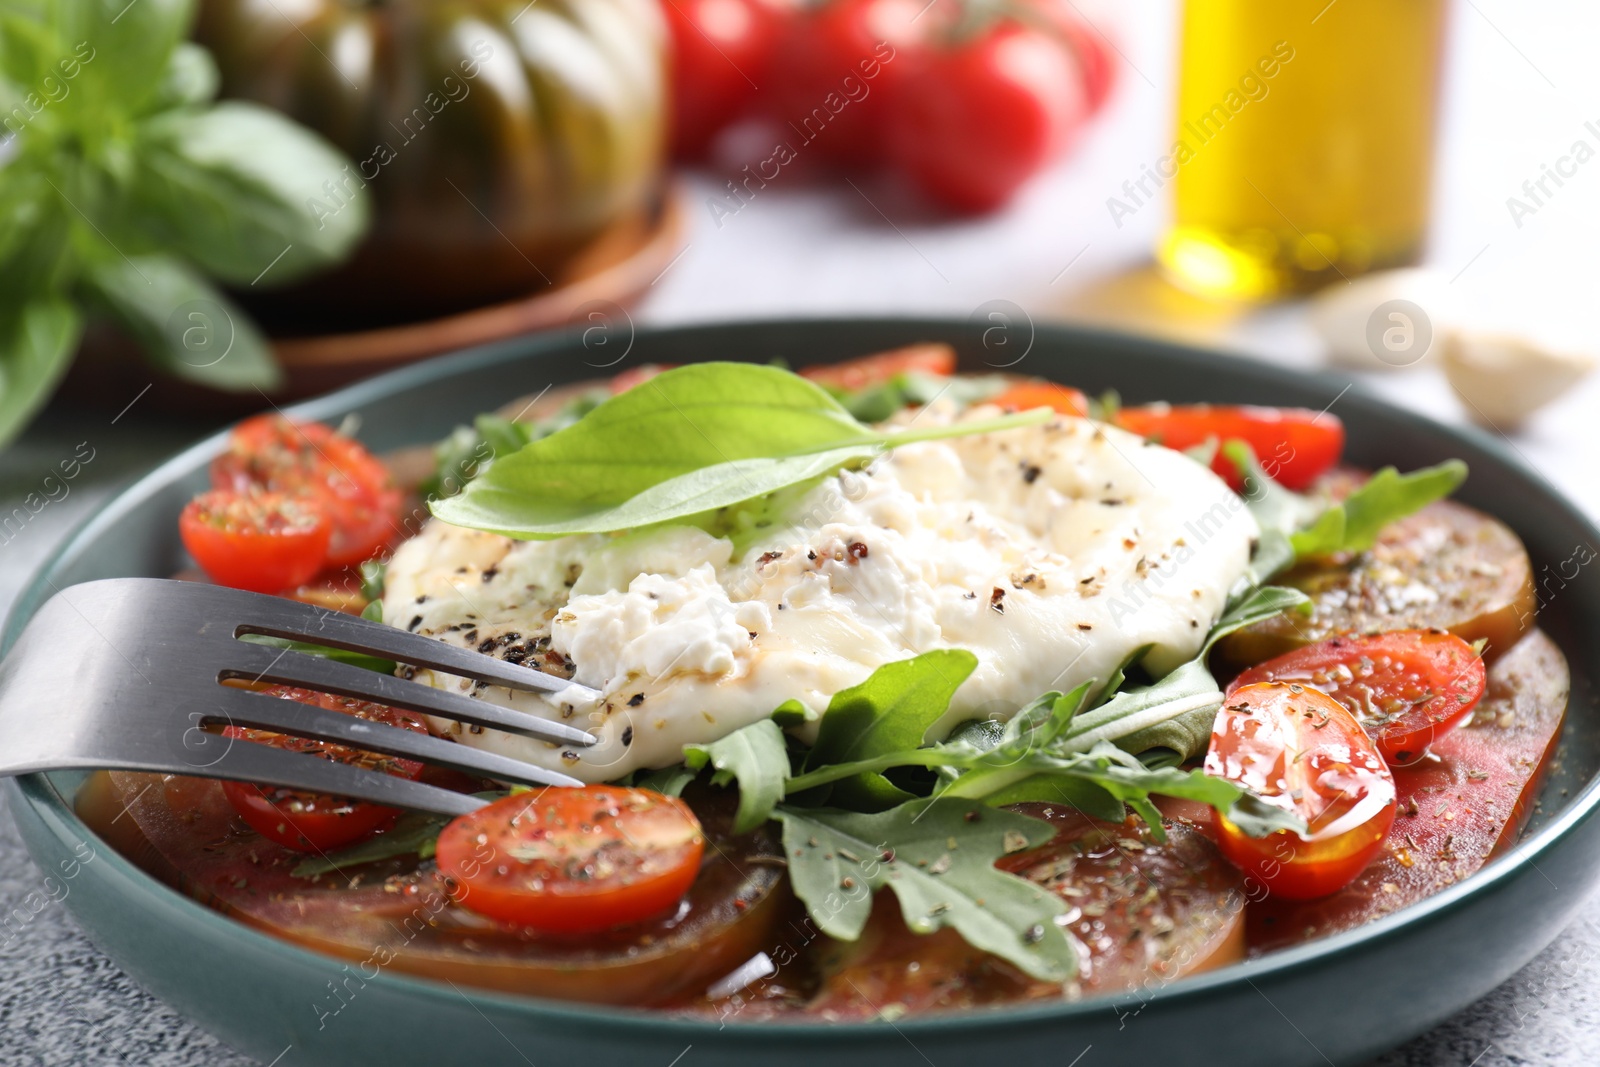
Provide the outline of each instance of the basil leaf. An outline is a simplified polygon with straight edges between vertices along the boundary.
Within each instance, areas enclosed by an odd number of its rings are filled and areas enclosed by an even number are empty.
[[[766,823],[784,792],[784,782],[791,769],[783,732],[773,720],[765,719],[748,725],[708,745],[691,744],[684,747],[685,766],[696,773],[710,763],[718,772],[711,779],[712,785],[721,786],[732,780],[737,780],[740,795],[733,829],[736,834],[748,833]]]
[[[161,86],[170,55],[186,35],[194,17],[195,0],[59,0],[51,0],[46,6],[64,56],[72,50],[83,66],[72,92],[57,105],[89,120],[108,115],[132,116],[142,113]]]
[[[253,104],[230,100],[201,111],[167,111],[140,124],[139,136],[142,163],[131,190],[131,210],[140,213],[142,229],[173,252],[185,256],[219,278],[232,283],[265,287],[284,283],[345,257],[365,231],[370,217],[370,197],[344,157],[326,141],[278,113]]]
[[[1453,459],[1435,466],[1401,474],[1392,466],[1379,470],[1341,502],[1333,505],[1308,529],[1293,534],[1290,539],[1299,557],[1320,556],[1344,552],[1361,552],[1371,549],[1386,526],[1450,495],[1467,477],[1466,463]]]
[[[1041,820],[972,802],[939,798],[913,801],[875,815],[823,810],[777,809],[792,886],[822,932],[843,941],[858,939],[872,909],[873,890],[887,886],[896,894],[908,928],[920,934],[951,926],[971,945],[1007,960],[1035,978],[1064,982],[1076,972],[1076,958],[1072,944],[1053,920],[1066,909],[1060,897],[1033,883],[993,867],[1000,856],[1051,840],[1055,829]]]
[[[924,742],[927,730],[945,714],[955,692],[977,666],[977,657],[963,649],[930,650],[914,658],[882,665],[859,685],[837,692],[831,699],[806,762],[807,769],[862,761],[900,751],[918,749]],[[829,802],[861,810],[880,810],[910,799],[910,795],[888,781],[881,773],[863,773],[835,783]]]
[[[600,404],[575,423],[499,459],[456,496],[429,504],[434,514],[446,522],[520,538],[542,538],[615,531],[686,518],[766,495],[871,457],[881,449],[915,441],[987,432],[1049,419],[1049,411],[888,434],[860,424],[825,389],[786,371],[761,365],[713,362],[674,368]]]
[[[0,314],[0,446],[9,442],[30,418],[49,398],[70,362],[82,329],[82,318],[67,300],[57,298],[35,299],[10,314]]]
[[[154,363],[178,377],[217,388],[238,391],[273,388],[281,382],[281,374],[267,344],[250,320],[217,290],[180,261],[166,256],[142,256],[131,259],[119,257],[91,265],[85,280],[110,313],[124,326]]]
[[[182,42],[169,57],[167,68],[156,96],[156,106],[164,108],[197,106],[208,103],[216,97],[220,84],[220,73],[210,53],[204,48],[190,42]]]

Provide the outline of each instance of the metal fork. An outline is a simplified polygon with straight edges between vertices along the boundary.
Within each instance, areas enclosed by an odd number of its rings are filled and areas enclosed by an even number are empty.
[[[413,731],[224,684],[236,680],[295,686],[514,732],[575,749],[595,743],[595,737],[576,728],[323,657],[238,639],[251,633],[369,654],[496,685],[541,692],[567,691],[582,700],[597,700],[600,694],[553,676],[366,619],[273,596],[177,580],[122,578],[87,582],[57,592],[35,614],[0,667],[0,776],[61,769],[121,769],[248,781],[454,816],[476,809],[484,801],[441,788],[220,734],[218,726],[253,727],[398,756],[478,775],[527,784],[578,786],[582,782],[564,774]]]

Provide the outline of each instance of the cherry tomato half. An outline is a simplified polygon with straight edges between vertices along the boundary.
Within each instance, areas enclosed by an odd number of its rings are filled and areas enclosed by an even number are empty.
[[[242,421],[232,432],[229,449],[212,462],[213,488],[241,490],[253,486],[306,499],[326,513],[332,528],[326,563],[333,568],[352,565],[374,556],[389,544],[397,532],[401,494],[392,484],[386,467],[357,442],[320,423],[293,421],[279,414],[266,414]]]
[[[689,889],[699,870],[705,840],[697,818],[683,801],[646,790],[609,786],[587,786],[514,794],[454,820],[441,832],[436,852],[439,868],[457,884],[457,901],[477,913],[506,923],[554,933],[589,933],[647,919],[670,911]]]
[[[251,490],[240,492],[215,490],[197,495],[179,514],[179,532],[186,549],[208,576],[221,585],[258,592],[274,593],[303,584],[323,568],[332,531],[323,511],[284,494]]]
[[[1294,682],[1326,692],[1354,715],[1390,766],[1406,766],[1420,758],[1432,743],[1468,716],[1486,691],[1485,665],[1467,642],[1449,632],[1409,630],[1361,637],[1338,638],[1298,649],[1244,671],[1230,686],[1228,695],[1245,686],[1268,681]]]
[[[671,151],[676,158],[691,159],[704,154],[719,132],[746,109],[760,85],[766,85],[770,60],[782,33],[786,12],[777,0],[664,0],[663,7],[669,30],[673,54],[671,85]]]
[[[1329,413],[1306,410],[1237,406],[1155,404],[1121,409],[1115,420],[1121,427],[1176,450],[1185,450],[1215,440],[1221,443],[1238,438],[1251,446],[1265,472],[1284,487],[1298,491],[1308,487],[1339,460],[1346,436],[1341,420]],[[1212,468],[1238,491],[1245,486],[1234,465],[1219,449]]]
[[[1231,690],[1217,716],[1204,765],[1206,773],[1246,786],[1270,802],[1298,813],[1309,825],[1306,836],[1283,830],[1251,839],[1225,817],[1217,816],[1218,844],[1228,859],[1279,897],[1300,900],[1330,895],[1355,879],[1379,851],[1396,815],[1396,791],[1392,774],[1356,720],[1343,705],[1316,689],[1288,682],[1264,682]]]
[[[941,377],[954,375],[958,360],[953,349],[945,344],[913,344],[912,345],[830,364],[809,365],[798,370],[799,375],[827,388],[844,392],[855,392],[888,382],[903,373],[919,373]]]
[[[1042,379],[1034,379],[1016,383],[985,402],[1005,408],[1022,411],[1043,407],[1047,407],[1064,414],[1086,416],[1089,410],[1088,399],[1082,391]]]
[[[351,844],[394,822],[398,809],[343,797],[320,795],[244,782],[224,781],[222,789],[238,815],[258,833],[292,850],[322,853]],[[227,726],[222,733],[230,739],[245,740],[414,780],[422,774],[424,764],[400,757],[380,755],[341,745],[240,726]],[[423,733],[428,732],[420,717],[387,706],[278,685],[264,691],[267,695],[296,701]]]

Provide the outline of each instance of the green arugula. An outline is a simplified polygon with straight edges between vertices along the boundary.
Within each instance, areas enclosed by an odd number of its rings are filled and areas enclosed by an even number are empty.
[[[964,649],[934,650],[906,660],[884,664],[859,685],[837,692],[831,699],[805,764],[808,769],[872,760],[885,754],[918,749],[924,744],[927,732],[946,712],[955,692],[977,666],[977,657]],[[874,811],[888,808],[913,798],[878,772],[868,772],[834,782],[829,802],[857,810]]]
[[[1282,570],[1299,559],[1370,550],[1385,527],[1451,495],[1467,479],[1468,467],[1458,458],[1403,474],[1391,465],[1376,472],[1341,501],[1329,503],[1285,489],[1263,471],[1249,445],[1235,439],[1222,445],[1224,454],[1233,462],[1246,482],[1245,498],[1264,535],[1252,571],[1260,573],[1263,559]]]
[[[759,497],[871,458],[885,449],[918,441],[983,433],[1046,421],[1052,414],[1044,410],[978,422],[887,432],[862,424],[823,388],[785,370],[753,364],[710,362],[676,368],[603,402],[575,423],[500,458],[455,496],[430,502],[433,513],[446,522],[526,540],[615,531],[683,519]]]
[[[709,763],[717,771],[710,780],[713,786],[722,786],[737,780],[739,799],[733,829],[736,834],[748,833],[766,824],[784,793],[784,782],[791,770],[785,738],[778,724],[770,718],[746,726],[708,745],[691,744],[684,747],[685,764],[688,771],[698,772]]]
[[[953,926],[969,944],[1004,958],[1032,976],[1046,981],[1066,981],[1076,972],[1076,952],[1063,930],[1052,920],[1067,909],[1061,897],[1027,880],[998,870],[993,863],[1003,855],[1045,843],[1054,836],[1054,828],[1042,820],[971,801],[937,798],[914,800],[877,814],[781,807],[775,813],[783,828],[783,842],[792,886],[823,934],[847,941],[858,939],[871,913],[873,890],[886,887],[897,895],[907,927],[922,934]]]
[[[449,816],[422,812],[408,811],[401,814],[390,829],[349,846],[302,860],[289,872],[294,877],[312,879],[331,873],[342,873],[345,868],[401,856],[415,855],[422,859],[432,858],[439,833],[451,821]],[[504,794],[485,794],[486,798],[497,798]]]
[[[347,182],[348,162],[330,144],[270,109],[240,102],[213,103],[219,79],[207,52],[183,40],[194,17],[195,0],[54,0],[44,4],[23,0],[0,9],[0,274],[0,446],[15,436],[51,394],[72,359],[87,313],[113,318],[157,366],[182,377],[222,389],[272,388],[281,378],[266,341],[233,302],[206,278],[261,287],[287,282],[347,256],[367,227],[370,205],[358,182]],[[339,210],[313,212],[307,204],[325,198],[328,181],[346,184]]]
[[[240,635],[240,641],[299,652],[362,668],[376,673],[393,674],[397,667],[397,662],[369,654],[325,647],[311,643],[256,634]]]

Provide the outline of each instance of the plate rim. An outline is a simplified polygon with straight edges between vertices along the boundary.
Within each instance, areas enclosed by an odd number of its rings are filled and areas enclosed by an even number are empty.
[[[1400,928],[1431,924],[1515,878],[1600,810],[1600,775],[1598,771],[1545,826],[1472,874],[1414,904],[1349,930],[1156,986],[1086,998],[906,1017],[895,1021],[898,1030],[933,1037],[949,1029],[1050,1025],[1098,1013],[1135,998],[1147,1006],[1207,997],[1228,987],[1321,966],[1388,937]],[[1457,441],[1491,454],[1558,507],[1600,545],[1600,529],[1575,503],[1505,442],[1473,426],[1450,425],[1392,403],[1364,385],[1327,372],[1273,365],[1249,356],[1198,348],[1162,339],[1067,323],[1035,325],[1033,334],[1089,345],[1111,343],[1208,366],[1239,368],[1263,383],[1320,381],[1337,389],[1345,385],[1389,418],[1448,441]],[[620,1026],[633,1033],[653,1032],[689,1037],[716,1032],[842,1042],[882,1034],[877,1021],[763,1020],[722,1022],[655,1009],[555,1000],[473,987],[464,991],[473,1001],[511,1013],[560,1022]],[[568,347],[583,335],[578,328],[504,339],[396,369],[284,408],[287,413],[320,419],[432,381]],[[212,456],[229,431],[224,428],[182,449],[122,485],[75,525],[23,583],[0,628],[0,656],[6,653],[40,602],[53,572],[74,550],[175,471],[192,472],[196,461]],[[759,328],[780,331],[790,326],[923,330],[945,337],[974,326],[970,320],[932,316],[756,316],[677,323],[638,330],[651,336]],[[339,962],[341,958],[307,949],[242,924],[161,883],[108,845],[102,854],[122,877],[149,893],[162,894],[191,921],[205,925],[221,937],[242,937],[255,947],[299,964]],[[46,773],[34,773],[5,781],[10,802],[24,801],[52,833],[105,842],[83,822]],[[386,969],[371,981],[415,996],[456,999],[464,993],[449,983]]]

